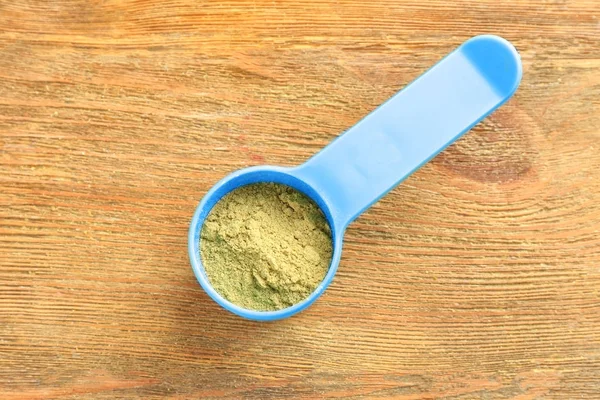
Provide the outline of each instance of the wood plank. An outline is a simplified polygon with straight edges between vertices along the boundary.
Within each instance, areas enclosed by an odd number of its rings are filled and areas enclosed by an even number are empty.
[[[9,399],[370,398],[419,399],[598,399],[600,388],[600,7],[595,0],[518,1],[358,0],[322,1],[60,0],[50,1],[0,1],[0,399]],[[470,36],[482,33],[500,34],[513,42],[522,56],[525,78],[511,101],[364,214],[347,231],[343,258],[334,283],[312,307],[291,319],[268,324],[245,321],[220,309],[198,286],[187,259],[187,227],[199,199],[219,179],[232,170],[259,164],[298,165]]]

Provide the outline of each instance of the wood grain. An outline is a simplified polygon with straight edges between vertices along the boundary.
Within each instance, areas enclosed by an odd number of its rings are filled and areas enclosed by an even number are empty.
[[[28,0],[0,1],[0,399],[255,399],[280,398],[509,399],[600,399],[600,4],[594,0],[516,1],[357,1]],[[334,283],[316,304],[295,318],[275,323],[252,323],[228,314],[210,300],[195,281],[187,257],[187,227],[199,199],[220,177],[241,167],[262,164],[299,164],[467,38],[480,33],[497,33],[512,41],[523,56],[524,78],[515,98],[367,212],[347,230],[344,255]]]

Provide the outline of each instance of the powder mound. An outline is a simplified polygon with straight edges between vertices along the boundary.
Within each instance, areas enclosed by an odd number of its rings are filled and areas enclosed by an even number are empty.
[[[329,267],[333,252],[330,228],[320,208],[308,197],[296,190],[284,185],[272,183],[258,183],[239,188],[226,195],[213,207],[202,228],[200,243],[202,261],[210,282],[221,295],[233,303],[248,309],[264,311],[286,308],[301,301],[310,295],[324,278]]]

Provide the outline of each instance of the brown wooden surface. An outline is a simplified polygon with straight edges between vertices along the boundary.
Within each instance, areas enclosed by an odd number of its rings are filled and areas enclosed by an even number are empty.
[[[595,1],[365,1],[39,0],[0,1],[0,399],[376,398],[413,399],[600,399],[600,5]],[[205,295],[193,276],[187,257],[187,227],[198,201],[215,182],[229,172],[252,164],[299,164],[466,39],[478,33],[497,33],[512,41],[523,56],[524,78],[515,98],[362,216],[347,231],[343,258],[335,282],[315,305],[296,317],[276,323],[249,323],[222,310]]]

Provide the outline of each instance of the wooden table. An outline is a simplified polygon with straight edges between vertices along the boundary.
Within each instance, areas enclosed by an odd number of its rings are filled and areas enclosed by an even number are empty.
[[[73,0],[35,1],[17,0],[0,2],[0,399],[311,399],[315,398],[474,399],[600,399],[600,4],[593,0],[567,1],[335,1]],[[231,315],[212,302],[195,281],[187,256],[187,227],[198,201],[216,181],[232,170],[259,164],[294,165],[302,162],[470,36],[482,33],[500,34],[513,42],[522,56],[525,78],[511,101],[363,215],[347,231],[343,258],[335,281],[320,300],[300,315],[275,323],[254,323]]]

